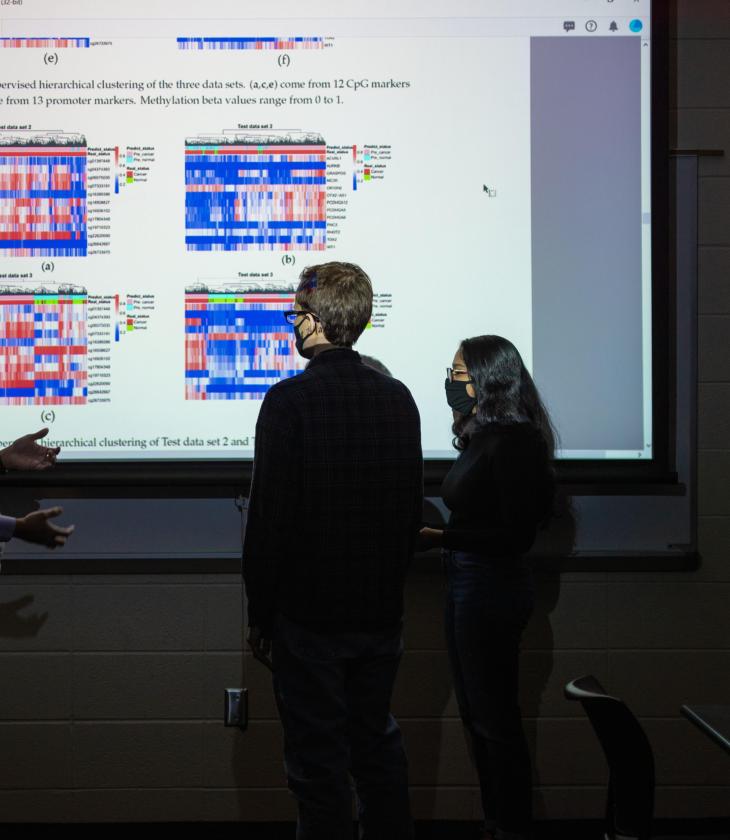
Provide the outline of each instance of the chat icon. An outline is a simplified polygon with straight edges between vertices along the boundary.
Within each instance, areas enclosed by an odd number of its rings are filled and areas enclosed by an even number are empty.
[[[575,30],[576,26],[575,21],[569,20],[567,20],[563,22],[563,27],[566,33],[570,31]]]

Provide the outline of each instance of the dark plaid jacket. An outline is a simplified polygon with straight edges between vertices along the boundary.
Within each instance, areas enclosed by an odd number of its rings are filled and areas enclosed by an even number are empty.
[[[395,626],[402,617],[404,576],[413,552],[422,514],[422,458],[419,414],[409,390],[400,382],[365,366],[356,351],[337,347],[319,353],[301,374],[273,385],[263,401],[256,429],[255,458],[243,555],[250,624],[269,631],[276,611],[297,622],[325,630],[375,630]]]

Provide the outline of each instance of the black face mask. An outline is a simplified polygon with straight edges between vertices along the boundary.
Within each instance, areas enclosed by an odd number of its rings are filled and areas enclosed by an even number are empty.
[[[464,415],[469,415],[477,404],[476,398],[468,395],[466,389],[470,381],[451,381],[447,378],[445,381],[446,398],[449,406],[454,410]]]
[[[300,325],[294,327],[295,339],[295,344],[297,352],[303,357],[310,360],[313,356],[314,347],[304,348],[304,342],[313,335],[316,330],[316,325],[310,333],[303,337],[300,331],[300,326],[306,322],[306,318]]]

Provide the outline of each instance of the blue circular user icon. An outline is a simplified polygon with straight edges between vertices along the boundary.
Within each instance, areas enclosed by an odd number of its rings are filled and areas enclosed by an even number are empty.
[[[629,27],[631,31],[635,33],[639,33],[643,29],[643,25],[642,21],[638,19],[635,19],[630,22]]]

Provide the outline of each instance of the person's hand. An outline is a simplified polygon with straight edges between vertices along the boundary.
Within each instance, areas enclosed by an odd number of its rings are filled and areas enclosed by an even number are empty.
[[[441,547],[443,536],[443,530],[439,530],[428,527],[423,527],[419,533],[416,544],[416,551],[423,552],[436,548]]]
[[[54,507],[32,512],[23,517],[17,519],[14,536],[25,541],[53,548],[64,545],[76,526],[58,527],[49,520],[62,514],[62,508]]]
[[[260,628],[252,625],[249,629],[247,638],[248,644],[255,659],[265,665],[269,670],[273,670],[273,665],[271,657],[271,640],[263,636]]]
[[[22,436],[0,452],[0,465],[8,470],[40,470],[49,468],[56,462],[56,458],[60,451],[60,447],[48,447],[41,445],[36,442],[48,434],[49,428],[43,428],[37,432]]]

